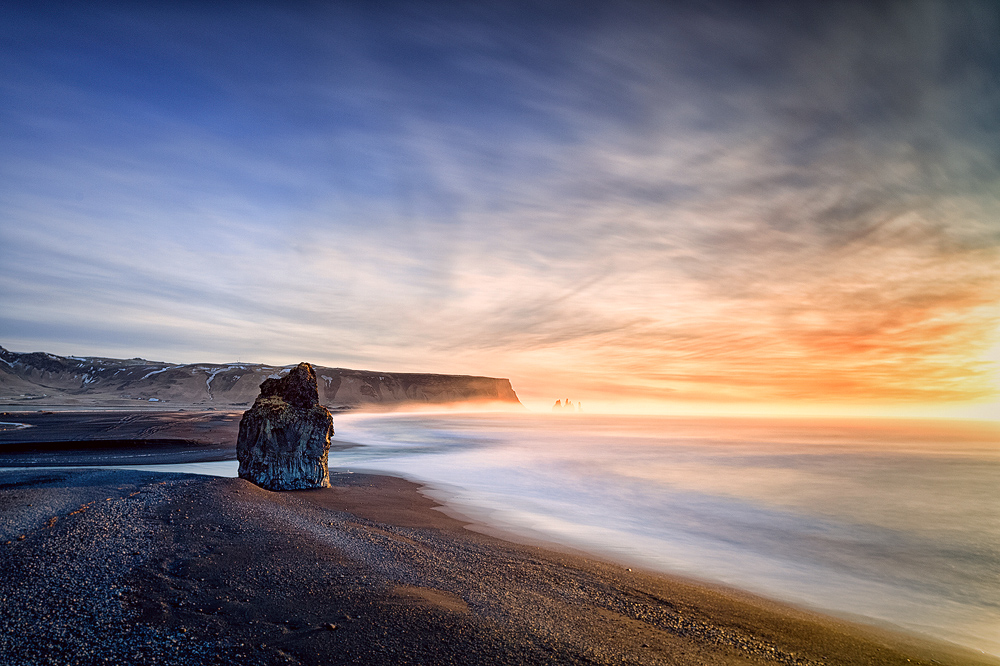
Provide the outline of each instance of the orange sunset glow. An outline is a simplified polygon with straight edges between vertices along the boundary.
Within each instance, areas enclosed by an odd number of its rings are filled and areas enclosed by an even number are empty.
[[[582,0],[238,2],[0,1],[0,664],[525,664],[783,664],[787,666],[1000,666],[1000,0]]]
[[[212,37],[188,19],[142,39],[150,53],[140,58],[103,23],[65,59],[53,34],[76,34],[77,26],[24,24],[18,63],[2,73],[8,103],[0,136],[6,187],[0,202],[0,343],[10,349],[193,362],[317,363],[333,367],[507,377],[531,408],[544,410],[567,396],[594,411],[856,413],[996,417],[1000,306],[1000,143],[994,122],[1000,99],[989,49],[957,25],[990,26],[988,12],[946,22],[933,4],[868,12],[844,8],[747,16],[738,11],[703,14],[652,5],[524,22],[500,14],[463,32],[466,19],[429,14],[409,24],[365,24],[382,37],[322,32],[355,20],[336,11],[283,15],[284,36],[243,59],[218,56]],[[232,27],[234,41],[259,44],[257,19],[243,15]],[[150,10],[136,25],[168,20]],[[182,31],[191,49],[173,48]]]

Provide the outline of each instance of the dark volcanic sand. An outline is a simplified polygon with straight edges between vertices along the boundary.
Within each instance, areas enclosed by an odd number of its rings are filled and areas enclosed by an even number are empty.
[[[0,422],[26,424],[27,428],[0,427],[0,467],[167,464],[236,460],[236,441],[242,412],[222,411],[68,411],[0,412]],[[332,449],[347,448],[354,445],[336,441]]]
[[[101,663],[232,664],[865,664],[1000,663],[968,652],[851,625],[740,594],[640,572],[590,559],[507,542],[464,529],[462,523],[435,510],[414,484],[392,477],[331,473],[332,489],[273,493],[242,480],[113,470],[16,470],[0,474],[0,664],[97,664]]]
[[[28,424],[32,427],[0,430],[0,467],[184,463],[236,459],[236,442],[241,412],[218,412],[132,411],[31,412],[0,412],[0,421]]]

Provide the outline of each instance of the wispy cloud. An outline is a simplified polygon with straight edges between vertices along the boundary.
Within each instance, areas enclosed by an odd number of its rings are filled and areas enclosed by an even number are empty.
[[[508,7],[401,8],[383,15],[358,8],[301,11],[262,5],[252,10],[106,9],[81,28],[74,20],[15,10],[7,31],[52,35],[8,54],[0,78],[4,97],[0,206],[0,317],[8,346],[191,360],[245,358],[513,376],[520,391],[539,396],[572,390],[593,400],[614,396],[703,400],[944,401],[985,398],[998,390],[982,355],[997,342],[1000,267],[1000,115],[998,12],[990,3],[926,3],[824,7],[776,3],[751,13],[738,2],[712,10],[628,2],[522,16]]]

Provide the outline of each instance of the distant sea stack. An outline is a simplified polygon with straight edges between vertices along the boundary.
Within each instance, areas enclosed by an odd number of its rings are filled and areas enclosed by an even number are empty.
[[[328,454],[333,427],[333,419],[328,409],[319,403],[316,373],[308,363],[300,363],[284,377],[267,379],[260,386],[260,394],[251,408],[245,412],[241,420],[237,445],[237,457],[239,461],[239,476],[269,490],[295,490],[330,486],[328,470]]]
[[[12,352],[0,347],[0,403],[69,406],[131,407],[140,404],[162,408],[178,407],[208,409],[247,408],[257,397],[259,386],[265,379],[278,377],[288,372],[290,367],[248,363],[210,364],[173,364],[136,358],[130,359],[62,356],[41,352],[26,353]],[[413,404],[475,403],[523,408],[508,379],[477,376],[382,372],[315,366],[320,403],[331,409],[391,408]]]

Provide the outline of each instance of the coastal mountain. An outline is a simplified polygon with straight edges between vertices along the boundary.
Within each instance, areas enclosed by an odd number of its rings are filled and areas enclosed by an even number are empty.
[[[0,347],[0,403],[81,406],[122,406],[167,403],[173,406],[240,407],[252,404],[264,379],[283,376],[295,365],[275,366],[251,363],[209,364],[173,364],[142,359],[118,359],[98,357],[66,357],[42,352],[24,353],[12,352]],[[333,409],[362,407],[399,406],[409,403],[440,404],[456,402],[503,403],[519,407],[520,403],[508,379],[459,375],[378,372],[314,366],[318,381],[321,404]]]

